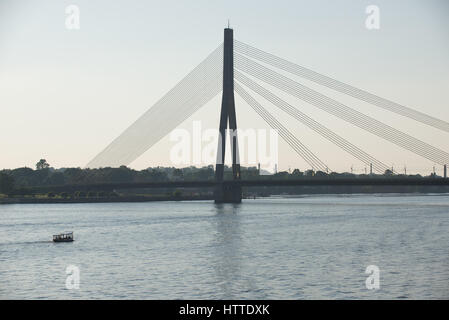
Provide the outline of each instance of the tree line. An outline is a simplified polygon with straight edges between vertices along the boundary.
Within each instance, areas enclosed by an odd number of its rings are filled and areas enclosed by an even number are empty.
[[[25,167],[14,169],[7,169],[0,171],[0,193],[6,194],[18,189],[24,188],[44,186],[56,186],[82,184],[113,183],[153,182],[176,181],[198,181],[213,180],[215,176],[214,165],[205,166],[200,168],[191,166],[183,168],[165,167],[153,167],[142,170],[136,170],[123,166],[116,168],[101,168],[97,169],[83,168],[62,168],[56,169],[51,167],[45,159],[41,159],[36,165],[35,169]],[[368,176],[363,174],[341,173],[328,173],[320,171],[307,170],[303,172],[296,168],[290,172],[284,171],[269,175],[255,167],[241,167],[241,179],[299,179],[303,177],[328,177],[333,178],[346,177],[355,177],[353,178]],[[232,171],[231,167],[225,166],[225,179],[232,179]],[[388,169],[382,176],[393,177],[404,177],[404,175],[397,175]],[[412,177],[420,177],[420,175],[415,175]]]

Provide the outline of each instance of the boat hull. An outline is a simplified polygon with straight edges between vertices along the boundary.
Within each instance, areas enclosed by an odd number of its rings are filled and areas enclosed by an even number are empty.
[[[72,242],[75,240],[71,239],[62,239],[58,240],[53,240],[53,242]]]

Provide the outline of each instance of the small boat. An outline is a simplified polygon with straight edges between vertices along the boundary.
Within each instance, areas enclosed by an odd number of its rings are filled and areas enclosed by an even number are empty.
[[[56,242],[70,242],[74,241],[73,236],[73,232],[68,232],[70,233],[64,233],[56,235],[53,235],[53,241]]]

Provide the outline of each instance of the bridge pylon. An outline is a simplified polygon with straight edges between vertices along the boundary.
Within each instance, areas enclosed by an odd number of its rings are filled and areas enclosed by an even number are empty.
[[[215,177],[217,184],[214,191],[214,198],[216,203],[240,203],[242,198],[242,191],[241,186],[236,186],[224,183],[224,169],[226,142],[226,135],[229,120],[229,129],[231,146],[232,162],[232,176],[233,180],[240,180],[240,164],[238,150],[238,143],[234,93],[234,66],[233,43],[233,29],[229,28],[224,29],[223,66],[223,90],[219,129],[219,138],[217,154],[217,159]]]

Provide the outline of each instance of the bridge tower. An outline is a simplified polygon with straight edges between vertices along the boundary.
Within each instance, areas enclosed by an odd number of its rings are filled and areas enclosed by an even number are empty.
[[[214,198],[216,203],[240,203],[242,198],[242,191],[241,186],[236,186],[224,183],[224,170],[226,138],[227,129],[229,120],[229,129],[231,146],[232,162],[232,174],[233,180],[240,180],[240,166],[238,150],[237,124],[236,119],[234,91],[234,67],[233,44],[233,29],[229,28],[224,29],[223,84],[223,90],[219,129],[219,138],[217,154],[217,159],[215,177],[217,184],[214,191]]]

